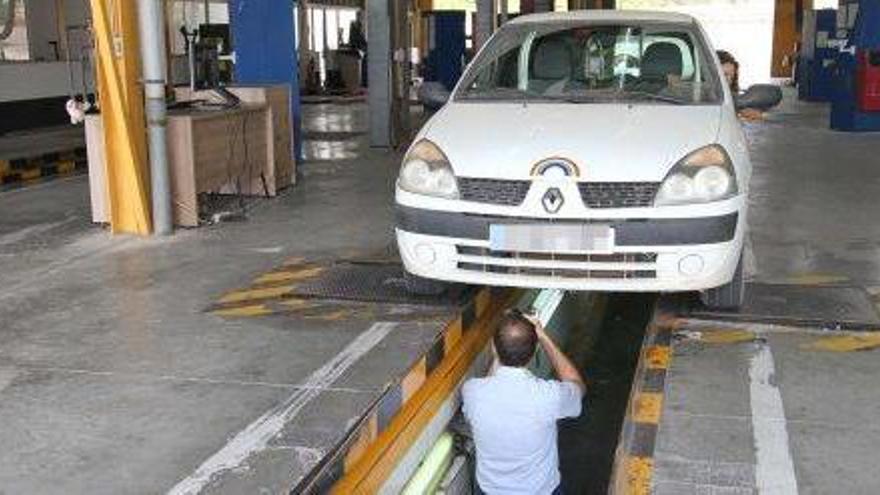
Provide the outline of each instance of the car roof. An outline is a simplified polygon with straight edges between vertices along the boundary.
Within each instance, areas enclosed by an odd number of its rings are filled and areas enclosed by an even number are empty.
[[[656,22],[679,23],[696,23],[695,18],[690,15],[682,13],[639,10],[594,10],[580,10],[564,12],[554,12],[524,15],[512,19],[508,24],[537,23],[546,23],[570,21],[621,22]]]

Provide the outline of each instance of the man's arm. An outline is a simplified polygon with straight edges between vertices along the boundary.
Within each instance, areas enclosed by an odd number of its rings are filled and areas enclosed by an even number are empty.
[[[535,326],[539,341],[548,357],[558,377],[562,381],[571,382],[577,385],[580,389],[582,393],[586,393],[586,385],[580,373],[577,368],[571,361],[558,347],[552,339],[546,332],[538,319],[530,316],[529,319]]]

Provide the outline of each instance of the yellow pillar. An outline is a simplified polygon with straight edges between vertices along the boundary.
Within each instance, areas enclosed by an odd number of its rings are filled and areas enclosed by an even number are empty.
[[[97,56],[97,74],[101,115],[104,133],[106,171],[111,230],[115,233],[131,233],[146,235],[151,232],[150,199],[143,93],[139,81],[141,77],[136,2],[129,0],[91,0]]]

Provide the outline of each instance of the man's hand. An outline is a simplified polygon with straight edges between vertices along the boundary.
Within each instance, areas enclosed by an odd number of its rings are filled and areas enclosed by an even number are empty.
[[[534,326],[539,342],[544,346],[544,341],[549,340],[552,342],[552,340],[545,330],[542,323],[536,315],[527,313],[523,313],[524,318],[528,320]]]
[[[574,383],[581,389],[582,393],[586,393],[586,386],[578,370],[566,355],[560,350],[556,344],[545,330],[539,319],[533,315],[524,314],[524,317],[533,324],[538,338],[556,373],[560,380]]]

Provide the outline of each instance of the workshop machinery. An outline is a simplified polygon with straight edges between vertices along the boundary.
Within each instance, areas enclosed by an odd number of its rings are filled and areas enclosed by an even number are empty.
[[[831,129],[843,131],[880,131],[880,3],[876,0],[845,0],[838,11],[837,24],[839,35],[845,35],[847,41],[839,49],[835,66],[834,83],[832,96]]]
[[[798,82],[798,98],[805,101],[826,102],[831,100],[833,83],[835,61],[838,50],[835,41],[837,32],[836,25],[837,11],[833,9],[805,10],[804,17],[800,55],[797,74]]]

